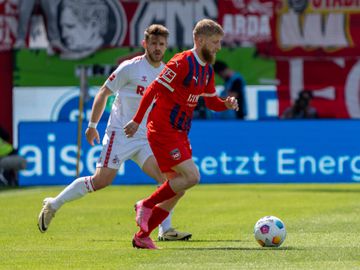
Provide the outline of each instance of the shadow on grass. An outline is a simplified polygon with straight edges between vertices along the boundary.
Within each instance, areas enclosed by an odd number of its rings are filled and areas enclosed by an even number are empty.
[[[291,247],[283,247],[275,248],[277,247],[269,248],[271,247],[266,248],[260,247],[177,247],[164,247],[164,249],[179,250],[207,250],[205,251],[214,250],[224,250],[249,251],[259,251],[257,250],[266,251],[281,251],[302,250],[301,248],[297,248],[293,247],[289,246]]]
[[[154,242],[161,243],[171,243],[169,242],[176,243],[174,242],[181,243],[224,243],[228,242],[237,243],[244,242],[248,242],[250,241],[232,240],[182,240],[178,241],[156,241]],[[90,239],[87,241],[94,242],[129,242],[129,240],[110,239]]]
[[[248,241],[238,240],[189,240],[188,242],[196,243],[199,242],[246,242]]]

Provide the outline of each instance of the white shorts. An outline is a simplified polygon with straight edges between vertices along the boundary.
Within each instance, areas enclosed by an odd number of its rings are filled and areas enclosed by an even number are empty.
[[[153,155],[152,151],[146,138],[127,138],[121,130],[117,131],[111,130],[106,132],[102,142],[103,146],[101,154],[97,162],[96,167],[105,167],[115,169],[119,169],[122,163],[130,159],[134,161],[141,168],[149,157]]]

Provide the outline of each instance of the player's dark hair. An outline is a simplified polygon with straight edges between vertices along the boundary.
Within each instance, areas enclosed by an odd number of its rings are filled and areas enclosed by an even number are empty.
[[[224,32],[220,24],[210,19],[201,19],[195,26],[193,32],[194,37],[196,37],[200,35],[210,36],[215,35],[224,35]]]
[[[144,32],[144,36],[146,41],[148,41],[151,35],[158,36],[162,36],[168,39],[169,33],[168,29],[164,26],[159,24],[151,24]]]

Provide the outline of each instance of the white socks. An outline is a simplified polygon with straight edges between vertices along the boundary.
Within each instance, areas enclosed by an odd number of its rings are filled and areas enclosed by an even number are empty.
[[[91,176],[85,176],[87,177],[82,177],[75,180],[63,190],[63,191],[50,201],[51,208],[55,210],[60,209],[63,204],[80,198],[84,196],[88,193],[94,192],[94,189]],[[171,228],[171,222],[172,210],[167,217],[159,226],[159,234],[162,234]]]
[[[75,180],[69,185],[55,198],[50,202],[51,208],[55,209],[53,210],[57,210],[65,203],[74,200],[78,199],[89,193],[94,191],[94,189],[91,176],[85,176],[87,177],[82,177]]]
[[[171,228],[171,220],[172,212],[174,211],[170,211],[169,215],[166,218],[159,226],[159,235],[161,235],[165,232]]]

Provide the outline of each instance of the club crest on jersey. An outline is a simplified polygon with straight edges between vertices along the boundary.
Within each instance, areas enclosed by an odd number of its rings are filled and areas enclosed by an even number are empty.
[[[171,83],[175,77],[176,75],[176,73],[172,70],[170,68],[166,67],[166,70],[164,72],[161,76],[161,78],[163,78],[166,82]]]
[[[170,152],[170,154],[173,160],[179,160],[181,158],[181,154],[178,148],[175,149]]]
[[[116,154],[115,156],[112,160],[112,163],[115,164],[119,164],[120,162],[120,160],[118,156]]]

